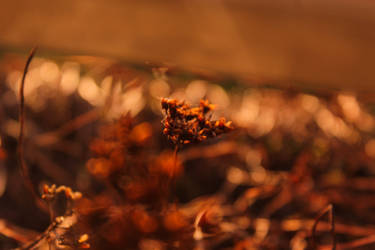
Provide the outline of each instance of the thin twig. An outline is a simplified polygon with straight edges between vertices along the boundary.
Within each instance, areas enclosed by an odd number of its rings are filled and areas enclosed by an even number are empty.
[[[35,54],[37,48],[35,46],[31,51],[27,59],[24,70],[19,91],[20,102],[19,105],[19,120],[20,126],[18,142],[18,151],[19,161],[22,171],[22,175],[25,183],[28,188],[32,194],[36,203],[41,209],[45,210],[46,208],[45,204],[41,201],[38,194],[34,187],[30,177],[29,170],[24,159],[24,137],[25,115],[25,102],[24,93],[25,79],[31,62]]]
[[[174,175],[170,177],[169,177],[167,182],[166,183],[166,188],[165,186],[166,191],[164,191],[169,193],[167,194],[170,194],[171,188],[171,186],[173,190],[172,193],[172,199],[175,200],[176,200],[176,190],[175,192],[176,186],[176,176]],[[176,143],[173,153],[173,170],[171,171],[176,171],[178,162],[178,152],[179,148],[177,144]],[[167,197],[170,195],[165,196]]]
[[[57,143],[60,139],[60,138],[65,136],[90,123],[100,118],[101,113],[101,109],[94,109],[87,112],[76,117],[59,128],[57,130],[48,132],[37,136],[34,139],[35,143],[40,146],[49,146],[49,145]]]
[[[375,243],[375,235],[371,235],[360,239],[354,240],[350,242],[339,244],[338,243],[338,248],[341,249],[352,249],[361,247]],[[323,246],[318,249],[321,250],[329,249],[328,246]]]
[[[174,153],[173,157],[174,155],[174,169],[176,169],[177,163],[177,154],[179,149],[178,145],[175,145]]]
[[[335,223],[335,232],[341,234],[346,234],[352,236],[366,236],[375,235],[375,227],[363,226],[347,225],[345,224]],[[287,219],[281,222],[281,227],[283,231],[290,232],[294,232],[302,230],[302,231],[311,229],[312,226],[315,222],[315,220],[293,219]],[[323,221],[319,221],[319,229],[316,230],[319,232],[331,231],[331,224]]]
[[[23,244],[28,242],[32,239],[36,237],[38,234],[37,232],[27,229],[22,228],[15,225],[14,225],[8,221],[3,219],[0,219],[0,234],[1,234],[7,237],[15,240]]]
[[[61,223],[54,221],[54,222],[50,224],[50,226],[46,229],[44,233],[37,237],[37,239],[26,245],[17,249],[18,250],[28,250],[32,249],[36,246],[44,239],[48,237],[52,231],[56,229]]]
[[[312,228],[312,241],[313,249],[317,249],[316,242],[316,229],[319,222],[322,217],[327,213],[328,213],[330,224],[331,222],[331,226],[332,244],[332,250],[335,250],[336,248],[336,239],[335,230],[334,215],[333,208],[332,204],[330,204],[323,210],[322,210],[316,218]]]

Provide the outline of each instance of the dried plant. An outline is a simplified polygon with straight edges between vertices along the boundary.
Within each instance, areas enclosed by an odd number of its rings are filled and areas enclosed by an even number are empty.
[[[25,100],[24,95],[25,81],[29,66],[36,52],[36,48],[33,48],[28,57],[23,73],[19,90],[20,102],[19,114],[20,130],[18,142],[18,153],[23,177],[26,185],[32,194],[37,205],[44,210],[46,207],[42,200],[44,200],[48,205],[48,210],[50,214],[51,223],[44,233],[43,233],[31,242],[25,244],[18,249],[34,249],[40,245],[45,240],[50,247],[57,248],[65,247],[78,248],[90,248],[90,244],[88,242],[88,234],[82,234],[78,239],[74,239],[75,235],[73,233],[73,237],[68,236],[74,225],[77,217],[74,207],[74,202],[82,197],[81,192],[73,192],[70,187],[62,186],[56,188],[56,185],[48,186],[44,185],[43,190],[43,194],[39,197],[30,177],[29,170],[24,158],[24,135],[25,113]],[[63,193],[63,202],[65,205],[62,211],[56,212],[54,209],[61,210],[61,202],[58,201],[58,195]],[[56,215],[57,213],[61,213],[61,215]],[[67,224],[66,221],[70,221]]]
[[[29,54],[23,72],[20,86],[19,91],[19,96],[20,100],[19,105],[19,121],[20,125],[19,129],[18,148],[19,161],[21,168],[23,178],[25,184],[33,196],[35,202],[41,209],[45,209],[44,203],[41,201],[37,191],[36,191],[30,176],[28,167],[25,161],[24,156],[24,137],[25,115],[25,104],[24,91],[26,75],[27,75],[30,64],[36,52],[37,48],[38,47],[34,47]]]
[[[233,130],[232,122],[222,118],[216,121],[211,121],[209,114],[214,108],[214,105],[210,104],[207,100],[201,100],[199,107],[192,108],[186,103],[173,99],[169,99],[163,98],[161,101],[162,108],[165,112],[166,116],[163,121],[164,127],[163,133],[167,136],[170,141],[177,145],[202,142],[208,138],[212,138],[230,131]]]
[[[83,197],[80,192],[74,192],[70,187],[62,186],[57,187],[54,184],[50,186],[44,184],[43,193],[41,197],[48,205],[51,219],[51,224],[37,239],[19,248],[24,250],[29,249],[34,249],[40,247],[44,244],[48,244],[50,249],[52,248],[61,249],[61,248],[84,249],[90,248],[90,244],[88,243],[89,237],[86,233],[82,234],[76,231],[76,224],[79,216],[75,209],[75,202]]]
[[[200,143],[227,133],[235,129],[231,122],[223,118],[212,120],[214,105],[203,99],[196,108],[180,100],[161,98],[161,106],[164,114],[162,134],[160,130],[160,114],[145,112],[135,118],[126,113],[118,119],[100,127],[98,134],[89,145],[92,154],[88,160],[81,155],[74,168],[65,168],[62,173],[71,171],[74,182],[68,183],[69,178],[49,177],[48,182],[60,185],[41,185],[41,196],[37,188],[38,169],[24,150],[25,102],[23,90],[28,69],[34,50],[27,61],[22,78],[20,92],[20,132],[18,153],[25,184],[38,207],[49,213],[50,219],[44,214],[45,222],[38,227],[39,232],[14,226],[11,221],[0,219],[0,233],[20,249],[134,249],[149,250],[184,249],[188,250],[245,249],[372,249],[375,239],[374,219],[371,213],[374,203],[370,201],[374,191],[373,162],[375,143],[370,132],[362,133],[360,129],[371,127],[372,116],[364,112],[354,98],[347,96],[340,96],[344,112],[341,116],[336,102],[325,98],[263,90],[254,91],[250,101],[243,101],[242,120],[232,116],[237,126],[244,126],[238,133],[241,137],[227,136],[209,143]],[[97,110],[92,113],[88,112],[53,132],[37,136],[36,145],[40,146],[53,145],[61,140],[71,142],[80,138],[83,148],[90,139],[91,133],[84,138],[67,136],[77,129],[101,117],[101,112]],[[53,159],[47,166],[53,168],[65,161],[65,156]],[[164,134],[175,145],[175,152],[165,146]],[[12,152],[0,146],[0,160]],[[116,81],[124,75],[119,64],[115,67],[121,74],[117,74]],[[163,70],[162,82],[161,86],[166,86],[167,76]],[[358,141],[359,135],[367,139],[363,143]],[[295,103],[302,103],[304,108],[297,108]],[[153,97],[152,102],[159,104],[159,100]],[[33,168],[29,169],[24,155]],[[86,169],[78,168],[85,165]]]

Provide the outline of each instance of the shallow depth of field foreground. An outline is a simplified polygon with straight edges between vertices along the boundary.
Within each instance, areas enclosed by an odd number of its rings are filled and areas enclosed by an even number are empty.
[[[373,249],[375,245],[375,219],[373,211],[375,207],[375,123],[373,98],[369,95],[340,91],[309,91],[286,88],[253,87],[242,80],[220,78],[210,74],[186,72],[177,68],[152,65],[131,65],[106,58],[82,56],[40,56],[37,49],[33,57],[26,54],[4,53],[0,61],[0,249],[193,249],[197,250],[212,249]]]

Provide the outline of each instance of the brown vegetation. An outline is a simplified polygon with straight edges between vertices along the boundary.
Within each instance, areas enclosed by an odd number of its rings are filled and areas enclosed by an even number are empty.
[[[105,86],[98,90],[87,78],[80,84],[93,87],[85,90],[95,95],[91,96],[81,90],[80,95],[92,105],[87,112],[51,132],[26,139],[24,128],[31,130],[26,121],[34,120],[33,125],[41,123],[38,111],[30,112],[28,120],[24,111],[33,111],[25,104],[24,85],[33,52],[26,65],[21,83],[19,155],[23,178],[16,172],[7,186],[5,197],[17,197],[20,202],[14,217],[5,218],[4,214],[11,214],[12,203],[2,203],[0,227],[0,244],[3,248],[36,249],[88,248],[95,249],[237,249],[370,249],[374,245],[375,219],[372,214],[373,207],[375,143],[373,139],[375,120],[372,114],[350,94],[332,94],[317,96],[278,90],[254,89],[236,103],[239,95],[234,92],[234,106],[228,107],[230,121],[217,115],[212,104],[206,98],[210,93],[203,88],[209,84],[196,81],[190,84],[187,93],[195,98],[196,107],[178,99],[156,97],[152,91],[169,88],[165,69],[154,69],[154,78],[114,65],[106,66],[105,75],[116,67],[117,80],[130,75],[136,75],[123,86],[108,84],[107,95],[103,94]],[[150,87],[149,105],[139,116],[131,113],[139,110],[139,90],[144,82],[157,88]],[[1,164],[12,155],[11,146],[0,145]],[[138,99],[119,112],[116,92],[123,102],[133,98]],[[72,149],[78,144],[90,151],[86,157]],[[121,115],[106,121],[93,122],[111,112]],[[219,102],[227,96],[221,88],[210,86],[222,98],[215,98]],[[67,162],[68,154],[78,161],[71,167]],[[16,221],[24,214],[30,218],[28,222]],[[94,123],[87,135],[82,127]],[[1,133],[11,137],[11,130],[2,129]],[[61,105],[64,99],[53,100]],[[123,97],[121,91],[131,92]],[[158,115],[151,114],[153,107]],[[14,189],[18,195],[11,196]],[[81,131],[72,137],[75,130]],[[205,90],[207,95],[199,95]],[[86,105],[79,102],[78,107]]]

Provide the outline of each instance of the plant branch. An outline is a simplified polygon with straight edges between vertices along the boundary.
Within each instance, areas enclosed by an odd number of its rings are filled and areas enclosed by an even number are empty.
[[[31,62],[34,56],[37,49],[35,46],[31,51],[27,59],[23,73],[21,82],[19,90],[19,96],[20,100],[19,107],[19,123],[20,123],[18,143],[18,153],[19,163],[21,167],[23,177],[25,184],[32,194],[36,203],[41,209],[45,210],[46,208],[45,204],[41,201],[38,194],[34,187],[30,177],[29,170],[25,161],[24,156],[24,138],[25,116],[25,102],[24,93],[25,81],[28,70]]]
[[[316,218],[312,228],[312,241],[313,249],[317,249],[316,242],[316,229],[319,222],[322,217],[327,213],[328,213],[330,224],[331,222],[331,226],[332,244],[332,250],[335,250],[336,248],[336,241],[335,228],[334,215],[333,208],[332,204],[329,204],[325,209],[320,212]]]

